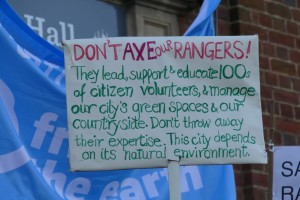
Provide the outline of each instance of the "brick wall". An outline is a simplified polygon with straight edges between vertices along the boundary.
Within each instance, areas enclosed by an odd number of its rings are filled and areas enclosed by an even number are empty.
[[[277,146],[286,145],[300,145],[300,0],[223,0],[217,10],[216,30],[218,35],[246,35],[259,34],[261,96],[265,140],[267,144],[271,138]],[[272,163],[272,154],[268,152],[269,160],[268,165],[234,165],[237,193],[237,200],[264,200],[271,199]],[[180,20],[182,34],[186,28],[198,13],[194,11]]]

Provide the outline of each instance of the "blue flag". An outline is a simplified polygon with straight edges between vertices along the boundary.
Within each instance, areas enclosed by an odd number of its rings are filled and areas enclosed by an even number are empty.
[[[213,16],[214,12],[218,6],[220,4],[221,0],[204,0],[204,1],[201,7],[198,15],[186,32],[183,34],[186,36],[214,36],[215,34],[214,22],[214,18]]]
[[[22,199],[39,200],[61,200],[65,199],[82,200],[92,199],[107,200],[164,200],[169,198],[167,175],[167,169],[163,168],[157,169],[127,170],[92,172],[70,172],[68,157],[68,137],[65,89],[65,81],[63,52],[52,46],[33,32],[14,12],[5,1],[0,0],[0,142],[0,193],[1,199],[18,200]],[[223,199],[230,200],[235,199],[234,183],[231,166],[190,166],[181,168],[181,183],[182,199]]]

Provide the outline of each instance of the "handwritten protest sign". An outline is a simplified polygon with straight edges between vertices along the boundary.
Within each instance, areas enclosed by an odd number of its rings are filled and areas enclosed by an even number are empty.
[[[169,160],[179,161],[179,165],[235,163],[267,163],[263,133],[260,100],[260,91],[258,49],[258,36],[236,36],[234,37],[138,37],[71,40],[65,42],[65,60],[70,156],[71,170],[99,170],[137,168],[166,167]]]

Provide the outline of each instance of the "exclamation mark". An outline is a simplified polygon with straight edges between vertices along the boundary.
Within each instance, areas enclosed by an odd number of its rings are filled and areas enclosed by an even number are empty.
[[[246,58],[248,58],[248,56],[250,53],[251,45],[251,41],[248,42],[247,53],[246,51],[247,55]]]

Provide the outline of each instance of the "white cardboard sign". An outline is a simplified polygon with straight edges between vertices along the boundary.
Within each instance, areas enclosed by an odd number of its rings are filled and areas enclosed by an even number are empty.
[[[258,36],[253,36],[225,37],[135,37],[71,40],[65,42],[65,60],[70,156],[71,170],[101,170],[135,168],[167,167],[168,160],[179,161],[179,165],[236,163],[267,163],[263,133],[260,98],[259,64],[258,57]]]
[[[300,199],[300,156],[299,154],[300,150],[300,146],[278,146],[274,148],[273,176],[273,200],[287,200],[285,199],[295,200]]]

